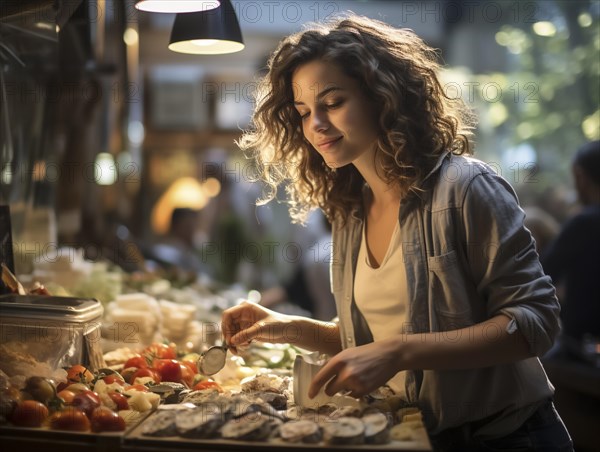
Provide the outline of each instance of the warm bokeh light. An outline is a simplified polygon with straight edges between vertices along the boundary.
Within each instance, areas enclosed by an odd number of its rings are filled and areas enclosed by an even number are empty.
[[[592,16],[587,12],[582,12],[578,17],[578,21],[579,25],[583,28],[586,28],[592,25]]]
[[[540,36],[548,37],[556,35],[556,26],[552,22],[546,21],[540,21],[533,24],[532,28],[535,33]]]
[[[195,179],[191,177],[184,177],[174,181],[156,203],[152,211],[151,220],[152,229],[157,234],[165,234],[168,230],[172,211],[176,208],[189,208],[198,210],[204,208],[208,201],[208,197],[202,185]]]
[[[117,170],[114,158],[110,153],[103,152],[98,154],[95,161],[94,170],[94,176],[95,180],[98,185],[111,185],[115,183],[118,177]]]
[[[205,193],[208,197],[214,197],[216,196],[220,193],[221,189],[221,184],[219,180],[213,177],[209,177],[211,178],[206,179],[203,184],[202,187]]]
[[[139,39],[138,33],[135,29],[131,28],[127,28],[124,33],[123,35],[123,39],[126,45],[131,46],[137,44]]]
[[[585,118],[582,124],[582,130],[587,139],[592,140],[600,140],[600,110],[597,110],[596,112],[589,116]]]
[[[45,161],[41,160],[39,160],[34,163],[33,170],[32,179],[35,181],[43,181],[46,177],[46,165]]]

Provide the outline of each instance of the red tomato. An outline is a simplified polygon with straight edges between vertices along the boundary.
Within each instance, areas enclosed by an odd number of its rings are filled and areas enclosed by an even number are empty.
[[[193,390],[215,389],[219,392],[222,393],[223,391],[222,387],[216,382],[211,380],[203,380],[194,385]]]
[[[108,395],[111,399],[117,406],[117,410],[124,410],[129,409],[128,401],[127,397],[120,393],[116,392],[109,392]]]
[[[191,361],[187,360],[180,361],[180,363],[184,365],[190,369],[193,375],[194,375],[198,373],[198,370],[196,362]]]
[[[138,355],[131,358],[126,361],[123,367],[125,369],[133,367],[136,368],[144,368],[148,367],[148,364],[147,359],[140,355]]]
[[[182,374],[181,367],[180,363],[176,360],[171,359],[167,360],[157,360],[157,369],[160,374],[162,382],[163,381],[175,382],[179,383],[182,378]]]
[[[89,417],[92,413],[94,409],[101,405],[100,399],[96,393],[92,391],[88,390],[82,392],[75,395],[71,403],[72,406],[79,409],[85,413]]]
[[[68,407],[63,410],[55,413],[50,418],[50,429],[76,431],[88,431],[90,428],[90,421],[84,412],[74,407]]]
[[[116,382],[117,383],[123,386],[125,382],[122,376],[118,374],[111,374],[102,378],[103,381],[108,385]]]
[[[148,392],[148,388],[144,385],[140,384],[132,384],[129,389],[134,389],[141,392]]]
[[[109,431],[125,431],[125,420],[108,407],[103,406],[95,409],[92,414],[91,419],[91,429],[94,433]]]
[[[138,378],[150,377],[154,383],[161,383],[161,376],[158,371],[152,368],[141,368],[133,373],[129,382],[131,384],[135,384],[135,380]]]
[[[57,393],[57,396],[61,398],[64,402],[66,404],[71,404],[76,394],[72,391],[65,389],[64,389]]]
[[[39,427],[48,416],[49,414],[48,408],[40,402],[33,400],[25,400],[18,403],[11,415],[10,419],[13,424],[17,426],[28,427]]]
[[[67,378],[70,383],[82,383],[88,385],[93,381],[94,377],[93,373],[85,367],[81,365],[74,365],[67,370]]]
[[[145,356],[151,361],[155,358],[166,359],[176,359],[176,350],[174,345],[171,346],[166,344],[160,343],[153,343],[145,349],[142,353]]]
[[[124,369],[121,373],[122,377],[124,378],[125,382],[130,383],[132,382],[133,374],[135,374],[137,372],[138,368],[135,368],[131,367],[133,368]]]
[[[188,387],[194,386],[193,385],[194,378],[195,374],[190,370],[190,368],[180,363],[181,373],[181,382],[185,383]]]

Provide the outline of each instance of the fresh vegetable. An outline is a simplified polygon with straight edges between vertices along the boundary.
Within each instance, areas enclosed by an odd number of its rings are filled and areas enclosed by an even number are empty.
[[[67,371],[67,378],[69,382],[76,383],[82,383],[88,385],[92,383],[94,379],[94,374],[90,370],[83,366],[78,364],[79,365],[74,365],[70,367]]]
[[[10,416],[10,420],[14,425],[24,427],[40,427],[49,414],[48,408],[41,402],[34,400],[24,400],[19,402]]]
[[[181,373],[181,379],[180,381],[189,387],[193,387],[195,373],[188,367],[186,366],[182,363],[180,363]]]
[[[61,399],[62,399],[65,404],[71,404],[76,394],[74,392],[67,389],[61,390],[63,391],[58,392],[57,396]]]
[[[219,392],[222,393],[223,391],[222,387],[216,382],[212,380],[203,380],[197,383],[193,386],[193,390],[215,389]]]
[[[86,391],[90,389],[87,385],[80,383],[74,383],[60,390],[62,392],[63,389],[66,389],[76,394],[80,393],[81,392]]]
[[[125,363],[123,367],[123,369],[134,368],[144,368],[148,367],[148,364],[147,359],[140,355],[138,355],[128,359]]]
[[[110,408],[102,406],[95,409],[92,414],[90,419],[91,425],[91,430],[96,433],[110,431],[121,431],[125,430],[125,420],[112,410]]]
[[[148,388],[144,385],[140,384],[132,384],[126,389],[129,390],[134,390],[140,392],[148,392]]]
[[[174,345],[169,345],[161,343],[154,343],[149,346],[143,350],[142,355],[146,357],[151,363],[155,358],[166,359],[175,359],[177,355],[176,350]]]
[[[150,368],[140,368],[131,375],[129,383],[131,384],[135,384],[137,379],[141,379],[148,378],[154,383],[158,383],[161,381],[161,377],[158,371]]]
[[[117,383],[121,385],[125,385],[125,381],[123,377],[119,374],[115,373],[115,374],[108,375],[104,377],[102,377],[102,380],[108,385],[112,384],[113,383]]]
[[[72,406],[79,409],[85,413],[88,417],[92,415],[93,410],[101,405],[100,399],[96,393],[90,390],[86,390],[79,393],[75,395],[71,403]]]
[[[23,391],[31,396],[35,400],[42,403],[47,405],[51,399],[55,398],[56,394],[56,390],[53,384],[46,379],[42,377],[36,376],[32,376],[26,380],[25,385]]]
[[[117,392],[109,392],[108,395],[116,405],[118,411],[119,410],[125,410],[129,409],[128,398],[122,394]]]
[[[196,365],[197,359],[196,361],[186,360],[188,359],[184,359],[180,361],[181,364],[189,368],[192,373],[194,375],[198,373],[197,363]]]
[[[179,361],[172,359],[158,359],[160,360],[155,360],[153,364],[158,371],[161,377],[161,381],[180,382],[182,377],[181,367]]]
[[[74,431],[86,431],[90,430],[90,421],[84,412],[77,408],[73,407],[67,407],[61,411],[54,413],[50,418],[50,428],[52,429]]]

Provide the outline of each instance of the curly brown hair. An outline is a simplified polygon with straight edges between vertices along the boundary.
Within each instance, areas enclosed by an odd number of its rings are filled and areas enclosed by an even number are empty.
[[[279,186],[284,185],[289,196],[290,215],[294,221],[303,222],[311,209],[320,207],[331,222],[336,217],[345,222],[352,211],[361,205],[364,180],[353,164],[332,170],[304,136],[300,115],[295,108],[292,78],[297,68],[309,62],[318,60],[338,65],[345,75],[357,80],[363,92],[379,108],[377,153],[381,177],[388,183],[396,185],[402,194],[418,189],[419,184],[434,166],[441,154],[450,151],[457,154],[470,153],[472,147],[469,139],[473,123],[472,117],[461,101],[447,96],[438,78],[439,65],[436,51],[428,46],[411,30],[394,28],[380,21],[352,14],[324,24],[314,24],[305,30],[282,39],[268,63],[268,71],[258,84],[252,130],[245,132],[237,143],[255,162],[259,178],[266,184],[263,196],[257,203],[263,204],[275,198]]]

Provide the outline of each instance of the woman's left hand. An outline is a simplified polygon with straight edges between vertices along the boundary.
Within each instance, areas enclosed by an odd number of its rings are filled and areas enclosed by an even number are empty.
[[[314,398],[325,384],[325,394],[332,396],[342,390],[347,392],[350,396],[358,398],[370,393],[388,382],[395,374],[404,369],[398,351],[398,337],[370,343],[362,346],[345,349],[331,358],[327,363],[317,374],[313,380],[309,389],[309,397]]]

